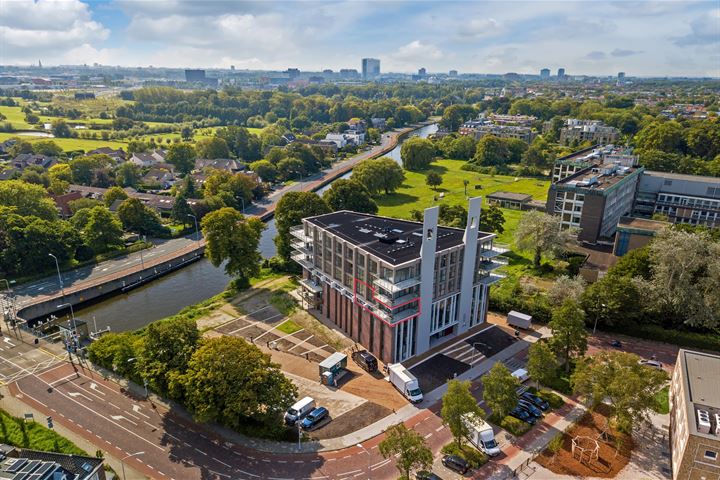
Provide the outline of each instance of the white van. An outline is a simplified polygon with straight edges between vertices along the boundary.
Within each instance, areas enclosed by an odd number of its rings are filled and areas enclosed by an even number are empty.
[[[527,370],[521,368],[514,371],[511,375],[516,378],[522,383],[526,381],[530,378],[528,373]]]
[[[315,402],[313,398],[309,397],[304,397],[291,406],[287,411],[284,418],[286,424],[292,426],[302,419],[315,408]]]

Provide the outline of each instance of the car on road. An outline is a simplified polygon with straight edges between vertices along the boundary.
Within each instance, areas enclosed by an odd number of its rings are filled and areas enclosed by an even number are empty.
[[[353,361],[357,364],[363,369],[370,373],[374,372],[378,370],[378,363],[376,358],[371,354],[365,350],[360,351],[353,351],[352,356]]]
[[[609,342],[610,346],[614,347],[615,348],[622,348],[622,343],[620,340],[614,339]]]
[[[318,424],[329,416],[329,412],[327,408],[323,407],[317,407],[306,416],[301,422],[301,426],[303,430],[309,430],[317,426]]]
[[[547,411],[549,408],[549,403],[538,396],[529,392],[525,392],[521,395],[521,399],[527,400],[543,411]]]
[[[533,426],[536,422],[536,418],[527,411],[517,406],[510,412],[510,416],[512,416]]]
[[[537,418],[541,418],[543,416],[543,412],[538,408],[530,402],[526,400],[520,399],[517,406],[527,411],[532,415]]]
[[[442,478],[434,473],[429,471],[423,470],[417,472],[415,476],[416,480],[442,480]]]
[[[445,467],[457,472],[461,474],[465,474],[469,470],[469,466],[466,460],[456,455],[445,455],[442,459],[442,463]]]
[[[643,365],[661,370],[663,369],[663,367],[662,363],[656,360],[652,360],[642,359],[638,361],[638,364]]]

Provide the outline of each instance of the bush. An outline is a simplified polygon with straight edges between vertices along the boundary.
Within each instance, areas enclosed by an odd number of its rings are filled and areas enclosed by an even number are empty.
[[[480,467],[489,461],[489,457],[472,446],[464,443],[460,449],[454,441],[442,447],[441,453],[445,455],[456,455],[466,460],[471,469],[475,469]]]
[[[543,389],[537,392],[537,396],[546,401],[547,401],[552,409],[556,409],[562,407],[565,402],[562,397],[549,390]]]
[[[36,450],[45,451],[49,451],[68,454],[83,455],[88,455],[67,439],[37,422],[26,422],[22,419],[13,417],[3,410],[0,410],[0,443],[4,443],[9,445]]]
[[[508,415],[501,420],[498,425],[516,437],[519,437],[523,435],[531,429],[533,426],[525,422],[514,417]]]
[[[661,326],[652,324],[626,324],[618,326],[617,331],[625,335],[672,344],[680,347],[689,348],[694,348],[713,351],[720,351],[720,334],[717,332],[695,332],[684,330],[666,329]],[[607,329],[611,331],[615,329]]]

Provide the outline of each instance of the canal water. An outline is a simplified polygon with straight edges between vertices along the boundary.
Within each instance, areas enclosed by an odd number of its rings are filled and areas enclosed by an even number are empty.
[[[202,259],[186,267],[169,274],[125,294],[116,295],[77,311],[77,316],[88,322],[92,327],[94,321],[100,330],[109,326],[112,331],[125,331],[140,328],[151,322],[178,313],[183,307],[200,302],[223,291],[231,279],[221,268],[216,268],[206,259]],[[259,250],[264,258],[269,258],[275,255],[276,251],[273,240],[277,232],[274,219],[267,223],[260,240]],[[425,137],[437,131],[437,125],[433,124],[414,131],[411,136]],[[386,155],[401,163],[400,150],[401,143]],[[328,189],[329,185],[317,191],[321,193]],[[350,172],[341,178],[350,178]]]

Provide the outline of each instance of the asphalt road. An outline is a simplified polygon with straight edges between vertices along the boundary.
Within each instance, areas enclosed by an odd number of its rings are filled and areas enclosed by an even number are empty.
[[[141,254],[143,261],[151,260],[155,257],[169,255],[176,251],[180,250],[189,246],[195,241],[195,236],[166,240],[154,240],[152,248],[119,257],[97,264],[79,268],[71,271],[61,272],[61,275],[65,289],[77,285],[122,271],[130,267],[139,266],[141,262]],[[17,286],[12,289],[16,296],[18,308],[33,302],[36,297],[51,295],[60,292],[58,276],[54,274],[33,282]]]

